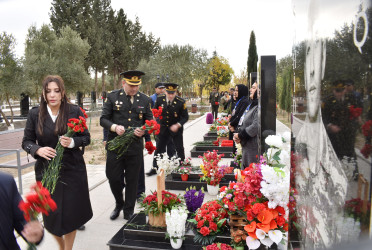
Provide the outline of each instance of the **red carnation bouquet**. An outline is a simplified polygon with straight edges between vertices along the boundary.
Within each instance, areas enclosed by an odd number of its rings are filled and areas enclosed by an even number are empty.
[[[139,140],[139,136],[138,138],[134,133],[134,132],[136,128],[131,128],[125,130],[124,134],[117,136],[112,140],[107,143],[108,147],[107,146],[108,150],[117,152],[117,159],[121,157],[128,150],[130,146],[135,140]],[[159,134],[160,130],[160,124],[159,124],[154,120],[146,120],[145,123],[146,124],[141,127],[141,129],[146,131],[150,134],[154,133],[155,135]]]
[[[372,135],[372,120],[369,120],[365,122],[362,126],[362,133],[363,133],[365,137],[371,137]]]
[[[163,109],[162,106],[158,106],[160,107],[157,109],[152,109],[152,112],[154,117],[160,119],[158,120],[162,120],[163,116],[162,118],[162,113]]]
[[[152,155],[151,154],[156,150],[156,148],[153,144],[152,141],[148,141],[145,143],[145,147],[148,152],[148,154]]]
[[[175,206],[181,204],[181,196],[177,196],[177,195],[172,193],[165,190],[163,190],[162,193],[162,202],[159,209],[158,204],[157,192],[156,191],[151,194],[147,196],[146,197],[144,193],[142,196],[142,203],[141,201],[140,206],[143,210],[144,208],[145,215],[153,213],[151,214],[157,215],[161,213],[165,213],[168,209],[170,211],[174,205]]]
[[[23,213],[26,221],[32,221],[37,220],[40,213],[48,216],[50,211],[54,211],[58,208],[56,204],[52,198],[48,190],[42,186],[41,182],[37,182],[37,183],[31,186],[31,192],[25,196],[26,202],[22,200],[18,205],[18,206]],[[36,249],[36,245],[32,243],[28,243],[29,246],[28,249]]]
[[[226,211],[220,203],[216,199],[211,201],[207,202],[200,207],[197,211],[195,218],[187,221],[196,224],[196,229],[193,229],[195,234],[194,241],[203,245],[212,244],[216,237],[219,233],[223,232],[226,226],[226,219],[228,215]]]
[[[351,105],[349,108],[349,119],[352,120],[359,117],[362,113],[362,108],[354,107],[354,105]]]
[[[231,171],[231,169],[226,166],[219,166],[218,164],[221,160],[223,154],[218,155],[217,151],[213,150],[213,152],[207,151],[209,152],[204,153],[203,156],[199,156],[199,158],[202,158],[203,164],[200,165],[201,169],[201,170],[203,174],[200,179],[202,181],[206,181],[208,185],[210,185],[214,186],[218,185],[227,172]]]
[[[48,167],[45,169],[41,183],[42,182],[43,186],[47,188],[52,195],[54,193],[57,182],[59,178],[59,175],[63,153],[65,149],[58,140],[56,148],[55,147],[56,152],[56,156],[50,161]],[[67,132],[64,136],[68,137],[72,137],[76,133],[84,132],[87,128],[85,117],[79,116],[79,119],[73,118],[69,119],[67,124],[68,128]],[[87,117],[86,113],[83,111],[84,116]]]

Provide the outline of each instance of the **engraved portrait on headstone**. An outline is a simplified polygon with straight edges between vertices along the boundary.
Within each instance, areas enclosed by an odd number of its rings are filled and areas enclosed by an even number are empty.
[[[324,19],[327,3],[316,0],[310,0],[306,9],[307,13],[306,37],[302,43],[304,56],[303,61],[303,73],[304,95],[306,102],[306,113],[300,115],[301,119],[295,118],[297,122],[293,126],[299,127],[295,136],[296,172],[294,173],[297,192],[296,199],[297,223],[300,236],[301,248],[306,249],[328,248],[341,242],[348,241],[354,237],[356,241],[359,236],[360,229],[353,230],[357,223],[357,219],[351,221],[345,212],[345,204],[350,198],[355,198],[358,175],[356,166],[350,166],[350,161],[344,162],[342,156],[354,157],[355,161],[359,161],[354,153],[354,143],[360,118],[353,119],[351,109],[357,107],[352,96],[347,93],[344,79],[348,79],[351,75],[342,75],[342,71],[332,75],[335,68],[340,66],[334,64],[335,56],[335,45],[324,30]],[[341,125],[337,126],[330,122],[334,118],[341,119]],[[338,131],[337,137],[344,139],[335,145],[333,137]],[[349,154],[339,154],[339,147],[343,153],[348,150]],[[342,62],[348,58],[336,58]],[[294,5],[294,14],[298,14]],[[305,6],[303,1],[299,5]],[[304,15],[305,11],[300,14]]]

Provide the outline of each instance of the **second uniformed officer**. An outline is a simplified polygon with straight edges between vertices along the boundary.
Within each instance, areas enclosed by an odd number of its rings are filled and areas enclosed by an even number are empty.
[[[183,126],[188,120],[188,112],[186,106],[185,100],[178,96],[176,96],[176,91],[179,84],[171,83],[165,83],[166,93],[158,96],[154,108],[157,109],[161,106],[163,107],[162,117],[164,118],[160,120],[161,129],[160,129],[158,145],[156,145],[157,148],[154,155],[163,154],[166,150],[166,146],[169,141],[173,139],[177,154],[181,161],[184,161],[185,157],[183,142]],[[156,159],[154,158],[153,166],[157,169]],[[153,168],[152,171],[156,171]]]
[[[113,91],[108,95],[103,107],[102,114],[100,120],[100,125],[109,131],[108,137],[108,141],[112,140],[118,135],[122,135],[127,129],[136,128],[133,133],[141,139],[133,141],[126,153],[118,159],[116,152],[107,150],[106,175],[109,181],[110,187],[116,202],[116,206],[110,216],[111,221],[115,219],[119,216],[121,210],[123,209],[125,219],[129,220],[133,214],[136,200],[137,190],[137,185],[141,163],[143,160],[143,141],[144,131],[139,128],[145,124],[145,120],[153,120],[151,108],[151,99],[146,95],[138,91],[141,83],[141,76],[145,74],[140,71],[129,71],[121,73],[123,89]],[[123,198],[123,182],[122,177],[125,170],[125,182],[126,186],[125,195],[125,201]]]

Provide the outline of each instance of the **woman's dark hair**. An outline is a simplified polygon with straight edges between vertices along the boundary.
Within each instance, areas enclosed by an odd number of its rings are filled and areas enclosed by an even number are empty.
[[[49,75],[44,78],[42,85],[42,89],[43,89],[40,100],[39,114],[38,123],[38,131],[41,136],[43,133],[43,127],[46,117],[48,114],[47,108],[47,104],[46,95],[49,82],[55,82],[59,88],[62,96],[60,109],[59,114],[56,121],[55,134],[58,135],[64,135],[67,131],[67,127],[69,107],[68,103],[69,103],[68,99],[66,95],[64,83],[63,79],[57,75]]]
[[[241,99],[243,96],[247,97],[248,95],[248,87],[246,85],[242,84],[239,84],[235,86],[238,88],[238,95],[237,100]]]

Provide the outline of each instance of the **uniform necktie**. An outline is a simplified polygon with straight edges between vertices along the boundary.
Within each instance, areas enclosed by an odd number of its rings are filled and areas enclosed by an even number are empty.
[[[128,101],[130,108],[132,104],[132,100],[131,96],[127,95],[127,96]]]
[[[171,104],[171,101],[168,101],[168,106],[172,105]]]

